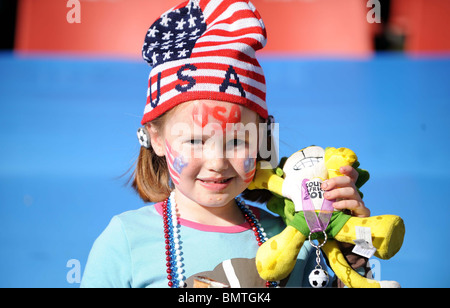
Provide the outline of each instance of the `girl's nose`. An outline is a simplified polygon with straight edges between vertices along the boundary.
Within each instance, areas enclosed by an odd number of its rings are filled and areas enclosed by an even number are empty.
[[[205,146],[203,154],[203,158],[205,162],[205,166],[209,169],[218,172],[220,172],[228,168],[228,161],[225,155],[224,149],[222,144],[220,143],[213,143],[215,144],[210,144]]]
[[[210,170],[217,172],[222,172],[228,168],[228,160],[224,157],[211,157],[207,159],[206,158],[205,166]]]

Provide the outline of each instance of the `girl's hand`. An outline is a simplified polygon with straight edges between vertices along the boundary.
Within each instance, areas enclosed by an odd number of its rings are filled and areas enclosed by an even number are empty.
[[[337,201],[333,203],[333,208],[340,210],[347,209],[352,211],[352,215],[358,217],[370,217],[370,210],[366,207],[359,194],[355,185],[355,183],[358,177],[358,173],[352,166],[344,166],[339,169],[343,176],[334,177],[322,183],[322,188],[325,192],[324,197],[329,200],[337,199]]]

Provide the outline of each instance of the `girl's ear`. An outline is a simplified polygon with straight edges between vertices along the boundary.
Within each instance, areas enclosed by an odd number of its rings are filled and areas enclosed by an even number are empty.
[[[165,155],[164,146],[164,139],[162,135],[156,128],[156,127],[150,124],[148,124],[145,126],[150,136],[151,145],[156,155],[161,156],[161,157]]]

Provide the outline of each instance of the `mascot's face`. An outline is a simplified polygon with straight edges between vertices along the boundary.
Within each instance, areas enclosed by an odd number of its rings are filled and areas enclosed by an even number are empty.
[[[310,146],[295,153],[288,158],[283,166],[283,170],[285,178],[288,177],[293,178],[301,183],[303,179],[308,178],[306,179],[320,178],[323,180],[327,179],[328,173],[324,161],[325,152],[324,149],[318,146]]]

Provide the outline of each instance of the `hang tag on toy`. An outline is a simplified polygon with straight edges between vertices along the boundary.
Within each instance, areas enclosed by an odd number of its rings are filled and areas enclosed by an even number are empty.
[[[303,188],[304,190],[302,191],[303,199],[304,200],[308,202],[307,199],[311,201],[312,203],[313,209],[306,209],[309,210],[321,210],[323,203],[324,199],[323,195],[324,191],[321,188],[322,181],[319,179],[312,179],[314,180],[309,180],[305,181],[305,185]],[[295,210],[296,212],[305,210],[305,206],[302,202],[301,204],[295,204]]]
[[[376,252],[376,248],[372,245],[371,229],[367,227],[363,227],[357,226],[355,228],[356,235],[356,239],[354,240],[355,246],[352,251],[354,253],[367,258],[371,258],[374,254]]]
[[[321,210],[323,204],[324,198],[323,196],[324,192],[321,188],[322,182],[322,180],[318,179],[315,179],[311,180],[306,183],[307,189],[315,210]]]
[[[332,201],[323,198],[323,192],[321,189],[321,185],[322,181],[320,179],[312,180],[305,179],[302,181],[301,192],[301,196],[302,200],[301,204],[305,217],[305,219],[311,232],[313,233],[322,231],[326,230],[331,218],[334,209],[332,205]],[[319,214],[315,215],[318,210]]]

